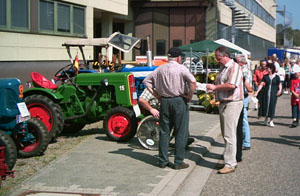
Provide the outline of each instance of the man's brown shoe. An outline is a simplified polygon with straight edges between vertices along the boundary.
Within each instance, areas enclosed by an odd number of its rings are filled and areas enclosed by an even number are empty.
[[[175,165],[174,168],[176,170],[184,169],[189,167],[189,164],[183,163],[180,165]]]
[[[225,166],[225,167],[219,170],[218,173],[221,174],[227,174],[235,171],[235,167],[231,167]]]

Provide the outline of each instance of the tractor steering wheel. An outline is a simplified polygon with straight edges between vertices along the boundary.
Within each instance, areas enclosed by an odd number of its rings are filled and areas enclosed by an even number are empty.
[[[55,78],[55,80],[56,82],[60,80],[61,81],[63,82],[68,79],[71,80],[71,77],[75,76],[75,74],[73,68],[73,64],[68,64],[57,71],[54,76]]]

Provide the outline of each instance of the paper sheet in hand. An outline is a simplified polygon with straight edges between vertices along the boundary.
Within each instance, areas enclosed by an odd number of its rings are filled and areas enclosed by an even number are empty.
[[[206,86],[208,84],[204,83],[201,83],[197,82],[196,85],[197,85],[196,90],[205,91],[207,91]]]

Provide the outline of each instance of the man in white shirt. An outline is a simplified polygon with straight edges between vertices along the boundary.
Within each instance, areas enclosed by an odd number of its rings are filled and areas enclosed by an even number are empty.
[[[294,60],[294,58],[291,62],[291,67],[290,76],[290,80],[292,80],[296,78],[295,71],[295,69],[299,69],[300,67],[300,59],[296,60],[298,61]],[[296,63],[297,62],[297,65]]]

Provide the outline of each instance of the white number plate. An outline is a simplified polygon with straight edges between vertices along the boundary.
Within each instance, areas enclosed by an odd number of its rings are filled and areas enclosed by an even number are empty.
[[[140,109],[138,105],[134,105],[133,107],[136,117],[140,116],[141,114],[141,113]]]
[[[30,116],[30,114],[25,103],[26,102],[19,102],[21,103],[17,103],[18,108],[21,116],[24,117]]]
[[[132,97],[133,99],[137,99],[137,93],[135,91],[133,94],[132,92]]]

